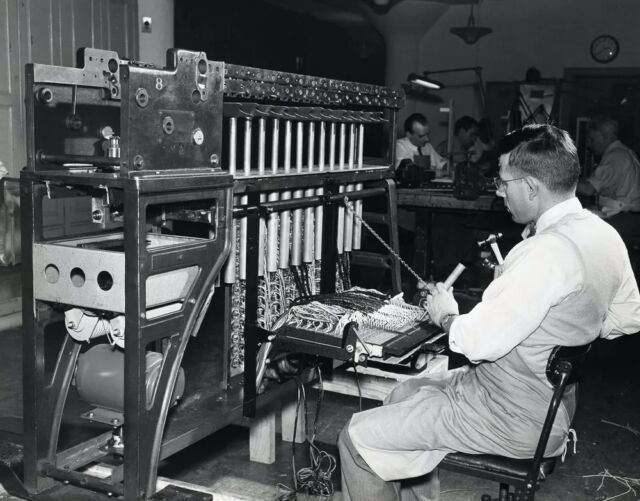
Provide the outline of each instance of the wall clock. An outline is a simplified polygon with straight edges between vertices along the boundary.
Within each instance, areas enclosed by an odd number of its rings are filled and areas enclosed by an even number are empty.
[[[612,61],[617,57],[620,48],[618,40],[614,36],[605,34],[597,37],[592,41],[590,48],[590,54],[594,60],[600,63],[608,63]]]

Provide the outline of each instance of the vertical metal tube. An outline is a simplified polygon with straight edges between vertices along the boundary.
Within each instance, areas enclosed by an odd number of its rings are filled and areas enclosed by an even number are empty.
[[[261,177],[265,175],[265,171],[266,153],[265,149],[266,135],[266,118],[260,117],[258,123],[259,127],[258,134],[258,173]],[[259,223],[258,260],[258,276],[264,276],[265,252],[266,224],[265,218],[260,217]],[[266,201],[266,194],[260,194],[260,202]]]
[[[267,230],[267,272],[276,272],[278,268],[278,215],[274,212],[269,215]],[[278,171],[279,145],[279,119],[275,118],[273,121],[271,158],[271,174],[276,175]],[[277,192],[273,192],[268,195],[268,201],[277,201],[279,197]]]
[[[314,248],[315,260],[320,260],[322,256],[322,245],[323,241],[322,237],[323,233],[323,207],[320,205],[315,208],[315,239]],[[322,120],[320,123],[319,140],[319,146],[318,169],[320,171],[325,171],[325,157],[326,135],[326,123]],[[316,193],[322,196],[324,192],[323,188],[318,188]]]
[[[291,245],[292,245],[291,258],[291,265],[298,266],[302,264],[302,240],[303,222],[302,224],[303,213],[302,209],[295,209],[293,212],[293,227]],[[303,173],[303,151],[304,145],[303,126],[303,122],[300,121],[296,123],[296,173]],[[294,191],[294,198],[302,198],[304,191],[299,189]]]
[[[352,212],[349,210],[345,210],[344,235],[344,251],[349,253],[352,249],[353,237],[353,222],[354,218]],[[355,124],[351,123],[349,126],[349,136],[348,145],[349,149],[348,154],[348,168],[351,172],[354,168],[355,152]],[[353,192],[354,188],[353,184],[346,185],[346,192]],[[353,200],[351,203],[351,208],[355,207]]]
[[[290,211],[282,211],[280,218],[280,230],[279,265],[280,269],[288,269],[290,262],[290,240],[291,222]],[[291,170],[292,128],[292,122],[289,120],[285,120],[285,129],[284,166],[284,173],[289,174]],[[291,198],[291,191],[283,191],[281,198],[283,200],[287,200]]]
[[[337,244],[338,254],[342,254],[344,250],[344,227],[345,211],[344,206],[340,206],[338,210]],[[344,170],[345,166],[346,130],[346,123],[340,123],[339,150],[339,164],[338,166],[339,170]],[[344,186],[340,186],[339,189],[340,193],[344,192]]]
[[[362,233],[362,224],[361,220],[363,211],[363,200],[358,200],[355,205],[357,217],[354,223],[353,246],[353,250],[359,250],[361,247]],[[363,156],[364,134],[364,124],[360,123],[358,127],[357,138],[358,138],[357,143],[358,147],[357,154],[357,169],[363,169]],[[362,183],[358,183],[356,186],[356,191],[360,191],[363,187]]]
[[[231,284],[235,282],[236,276],[236,254],[237,250],[236,243],[236,233],[237,235],[235,220],[234,222],[233,217],[229,223],[231,226],[231,249],[229,257],[225,266],[224,275],[224,283]],[[235,177],[236,171],[236,159],[237,137],[237,118],[232,116],[229,120],[229,157],[228,172]]]
[[[239,265],[239,276],[240,280],[246,280],[246,263],[247,241],[247,217],[240,218]],[[252,117],[245,118],[245,126],[243,158],[243,172],[244,176],[249,176],[251,172],[251,150],[252,128]],[[248,198],[246,194],[241,197],[241,204],[245,206],[248,202]]]
[[[310,264],[314,259],[314,254],[313,249],[315,240],[314,225],[314,207],[309,207],[305,209],[304,224],[304,232],[303,261]],[[311,120],[308,125],[307,164],[309,173],[313,172],[314,167],[315,149],[315,123]],[[312,188],[305,190],[305,197],[313,197],[315,189]]]
[[[335,159],[336,137],[336,122],[331,122],[330,129],[330,133],[329,156],[329,170],[335,170]]]

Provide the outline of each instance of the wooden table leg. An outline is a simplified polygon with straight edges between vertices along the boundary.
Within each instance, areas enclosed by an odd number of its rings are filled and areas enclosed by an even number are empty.
[[[275,462],[275,455],[276,411],[271,407],[266,409],[253,419],[250,428],[250,460],[253,461],[266,464],[271,464]]]

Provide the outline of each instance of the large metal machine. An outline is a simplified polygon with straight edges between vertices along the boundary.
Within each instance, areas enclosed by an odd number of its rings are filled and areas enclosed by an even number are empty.
[[[170,49],[165,68],[120,59],[115,52],[83,49],[78,68],[29,64],[26,72],[28,164],[21,176],[24,304],[24,485],[34,497],[62,483],[132,500],[154,495],[158,462],[190,445],[291,390],[291,384],[260,385],[271,349],[362,361],[372,354],[356,321],[341,326],[344,336],[315,335],[312,323],[301,328],[282,320],[293,305],[349,290],[349,254],[361,247],[363,198],[382,195],[394,215],[395,189],[391,172],[396,112],[403,102],[402,94],[382,87],[207,61],[205,53]],[[93,230],[54,238],[47,231],[43,206],[46,199],[84,208]],[[393,290],[399,292],[399,264],[393,263]],[[390,245],[397,250],[397,229],[389,224]],[[415,333],[420,319],[405,328]],[[367,148],[379,155],[365,158]]]

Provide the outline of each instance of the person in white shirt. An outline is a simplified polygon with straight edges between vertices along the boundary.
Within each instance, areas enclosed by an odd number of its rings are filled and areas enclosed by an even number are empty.
[[[429,125],[425,116],[419,113],[414,113],[405,120],[404,125],[405,137],[398,139],[396,143],[395,160],[395,168],[399,165],[402,160],[407,159],[419,164],[418,157],[428,157],[430,160],[430,168],[436,170],[441,170],[446,164],[446,160],[437,153],[429,141]]]
[[[553,390],[545,376],[546,363],[554,345],[581,346],[601,337],[609,339],[640,330],[640,295],[623,241],[610,225],[582,207],[575,194],[580,169],[576,149],[567,133],[548,124],[528,125],[506,136],[500,146],[500,170],[496,186],[515,222],[527,225],[526,238],[507,254],[501,275],[486,288],[481,301],[469,313],[460,315],[453,294],[440,283],[431,286],[426,307],[432,321],[449,333],[449,346],[476,364],[435,377],[409,380],[395,388],[383,406],[355,414],[339,436],[344,501],[417,499],[424,501],[440,499],[436,466],[450,452],[502,455],[517,458],[532,458]],[[573,388],[566,393],[554,422],[545,456],[556,456],[565,449],[568,432],[575,408],[575,393]]]
[[[585,195],[598,195],[598,204],[603,217],[611,217],[622,212],[640,212],[640,162],[634,152],[623,144],[618,138],[618,123],[615,119],[605,116],[597,116],[590,120],[587,126],[589,147],[596,156],[601,157],[599,164],[593,173],[588,179],[580,181],[577,188],[577,193]],[[617,226],[612,219],[611,224]]]

